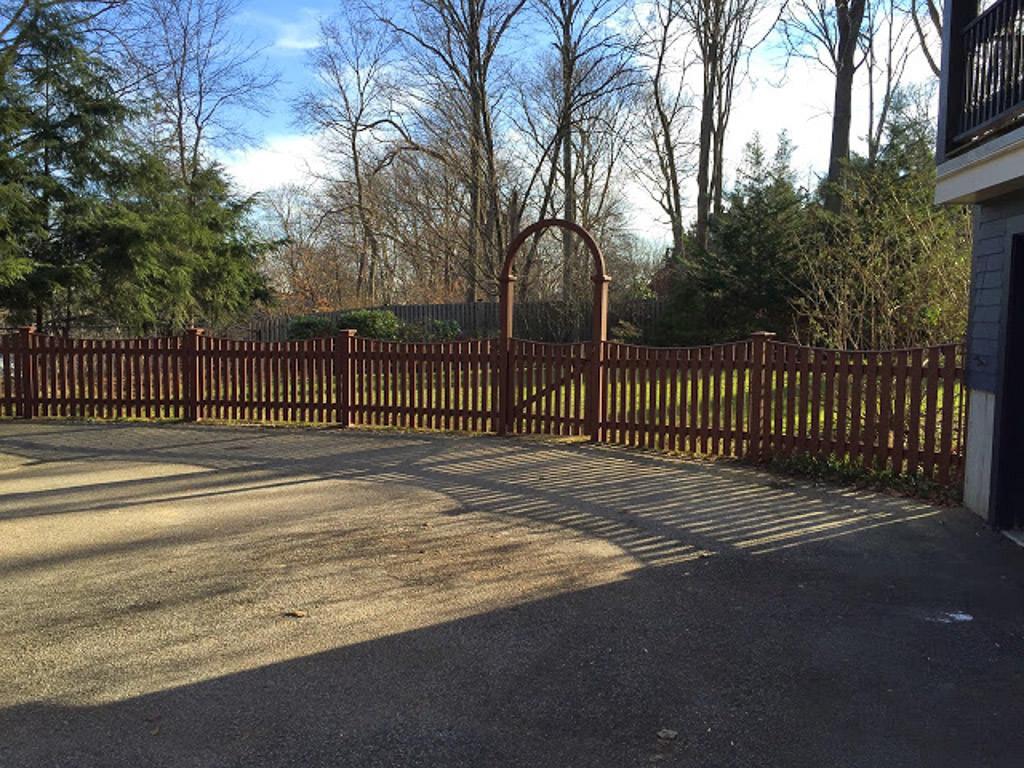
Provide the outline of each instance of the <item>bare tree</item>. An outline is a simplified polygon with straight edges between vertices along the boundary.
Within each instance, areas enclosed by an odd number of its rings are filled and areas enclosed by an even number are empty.
[[[626,236],[627,224],[627,203],[623,186],[619,183],[630,147],[635,140],[640,114],[637,108],[638,94],[633,90],[618,89],[610,91],[591,103],[581,116],[574,144],[577,171],[575,183],[579,190],[579,221],[601,244],[607,260],[622,261],[618,253]],[[590,273],[589,255],[579,252],[572,262],[577,271],[569,276],[577,295],[589,301],[590,283],[586,278]]]
[[[921,50],[934,76],[939,77],[941,73],[941,68],[936,49],[941,45],[942,33],[942,5],[934,0],[910,0],[909,14],[912,20]]]
[[[230,27],[230,18],[239,8],[240,0],[128,0],[121,24],[126,60],[123,70],[136,79],[128,84],[150,108],[148,131],[159,148],[166,152],[182,178],[189,182],[201,167],[210,146],[237,146],[255,139],[245,128],[245,111],[266,112],[266,102],[262,97],[276,84],[276,77],[260,63],[259,51],[252,43],[237,36]]]
[[[376,173],[390,161],[389,152],[376,149],[385,142],[403,138],[403,131],[394,116],[387,74],[391,44],[386,32],[366,18],[353,15],[321,22],[319,45],[312,54],[311,63],[316,72],[319,86],[306,92],[298,107],[306,122],[320,131],[326,147],[335,157],[338,174],[334,181],[332,198],[340,209],[353,212],[359,230],[357,252],[356,296],[373,302],[376,294],[375,280],[381,260],[381,248],[371,187]]]
[[[579,215],[574,169],[574,133],[581,130],[580,123],[594,104],[608,95],[631,87],[634,73],[629,64],[626,47],[616,32],[612,23],[624,8],[624,0],[534,0],[534,8],[551,32],[553,45],[557,58],[553,105],[554,109],[554,136],[550,143],[551,181],[560,176],[562,184],[562,219],[576,223]],[[570,232],[562,235],[562,300],[569,300],[572,283],[571,266],[574,260],[575,242]],[[576,142],[577,149],[589,146],[584,141]],[[541,218],[547,213],[542,209]]]
[[[766,0],[685,0],[677,5],[679,15],[693,36],[702,70],[701,118],[699,133],[697,179],[697,203],[695,235],[699,244],[706,247],[708,243],[709,222],[713,212],[720,212],[723,191],[724,141],[731,111],[732,99],[739,65],[746,51],[752,48],[747,39],[752,27],[767,6]]]
[[[381,278],[383,291],[407,301],[432,302],[449,302],[465,296],[469,282],[476,274],[467,259],[469,211],[462,171],[454,169],[450,159],[443,159],[440,152],[402,152],[378,177],[380,188],[379,212],[385,237],[383,250],[386,256]]]
[[[685,85],[688,63],[685,52],[679,10],[680,0],[655,0],[649,8],[647,18],[639,20],[637,49],[645,65],[646,78],[643,101],[645,118],[640,124],[646,128],[643,142],[637,144],[636,167],[641,179],[669,220],[672,234],[671,254],[676,260],[683,256],[685,232],[683,184],[685,175],[692,169],[692,143],[688,143],[685,136],[693,110],[691,95]]]
[[[503,250],[506,234],[501,224],[503,208],[500,197],[495,112],[502,85],[494,80],[502,42],[527,0],[413,0],[397,15],[390,6],[377,12],[379,20],[397,34],[405,52],[409,87],[403,108],[416,122],[415,130],[422,136],[421,146],[443,148],[439,156],[462,172],[469,201],[466,253],[466,300],[475,300],[482,285],[490,287]],[[461,143],[466,152],[449,152],[453,140]]]
[[[290,313],[303,313],[347,308],[357,300],[352,291],[354,269],[346,256],[344,237],[347,221],[330,211],[326,198],[313,194],[307,189],[291,186],[270,191],[261,197],[263,212],[262,220],[265,238],[280,243],[266,258],[263,269],[281,298],[283,307]]]
[[[866,54],[864,65],[868,89],[867,129],[868,161],[874,163],[882,145],[890,114],[916,41],[909,17],[897,5],[895,0],[877,0],[866,9],[865,30],[861,40]]]
[[[823,192],[824,208],[834,213],[839,213],[844,199],[841,193],[844,169],[850,160],[853,119],[852,103],[855,77],[862,71],[867,97],[865,136],[869,163],[874,161],[883,140],[895,97],[903,81],[908,63],[919,46],[931,65],[933,61],[916,14],[918,6],[903,7],[898,0],[800,0],[789,6],[783,27],[791,53],[815,60],[834,76],[835,80],[829,167]]]
[[[824,194],[824,205],[827,211],[838,212],[842,202],[839,187],[844,166],[849,160],[854,74],[865,58],[861,44],[862,26],[868,11],[868,0],[798,0],[789,5],[783,23],[783,30],[791,53],[815,59],[832,73],[835,78],[829,165]]]

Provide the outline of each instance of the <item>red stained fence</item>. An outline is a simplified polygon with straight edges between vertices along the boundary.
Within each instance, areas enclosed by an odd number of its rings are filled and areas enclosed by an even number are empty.
[[[410,344],[361,339],[349,331],[334,338],[286,342],[252,342],[206,338],[197,330],[175,338],[98,341],[48,337],[25,329],[0,339],[0,417],[115,418],[288,422],[582,436],[601,442],[755,460],[802,455],[844,457],[900,472],[919,473],[950,485],[962,476],[967,403],[957,345],[882,352],[822,350],[776,342],[766,333],[748,341],[697,348],[660,349],[605,343],[596,351],[591,343],[556,345],[514,340],[507,351],[495,340]],[[594,381],[600,382],[601,396],[586,396]],[[601,365],[599,380],[587,376],[594,364]]]

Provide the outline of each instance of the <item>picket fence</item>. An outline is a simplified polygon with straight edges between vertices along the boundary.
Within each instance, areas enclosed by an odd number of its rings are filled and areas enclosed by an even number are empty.
[[[258,342],[207,338],[196,328],[179,337],[117,340],[81,340],[43,335],[27,327],[0,338],[0,416],[11,418],[58,418],[210,420],[378,426],[507,434],[539,434],[586,437],[599,442],[759,461],[800,455],[847,458],[875,468],[915,473],[952,486],[963,476],[966,406],[959,345],[880,352],[817,349],[778,342],[765,333],[745,341],[697,348],[647,348],[614,343],[550,344],[513,339],[507,347],[496,339],[435,343],[397,343],[360,338],[350,331],[330,338],[285,342]]]

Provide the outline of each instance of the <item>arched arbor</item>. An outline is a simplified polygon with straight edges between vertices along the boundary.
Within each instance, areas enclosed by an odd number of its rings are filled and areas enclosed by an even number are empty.
[[[585,386],[585,429],[592,441],[600,441],[604,418],[604,397],[603,362],[607,337],[608,299],[608,285],[610,278],[606,271],[605,260],[594,238],[582,227],[575,223],[560,219],[545,219],[531,225],[519,233],[508,247],[500,277],[500,347],[505,358],[501,370],[501,401],[499,405],[499,434],[514,432],[518,411],[514,388],[513,343],[514,290],[516,278],[514,269],[515,257],[522,246],[531,236],[552,227],[568,231],[579,237],[592,256],[594,269],[591,279],[593,284],[592,330],[589,355],[586,359]]]

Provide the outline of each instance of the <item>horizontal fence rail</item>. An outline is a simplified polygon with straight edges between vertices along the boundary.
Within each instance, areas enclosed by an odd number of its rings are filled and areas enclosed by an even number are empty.
[[[963,473],[966,409],[960,346],[954,345],[882,352],[818,349],[777,342],[768,334],[757,334],[748,341],[695,348],[657,349],[614,343],[547,344],[514,339],[506,350],[494,339],[435,343],[398,343],[359,338],[350,330],[329,338],[287,342],[255,342],[208,338],[194,328],[181,337],[100,341],[44,336],[28,328],[0,337],[0,416],[11,418],[119,418],[303,423],[591,437],[600,442],[705,455],[747,458],[755,462],[799,456],[832,457],[898,473],[919,474],[945,484],[957,483]]]

